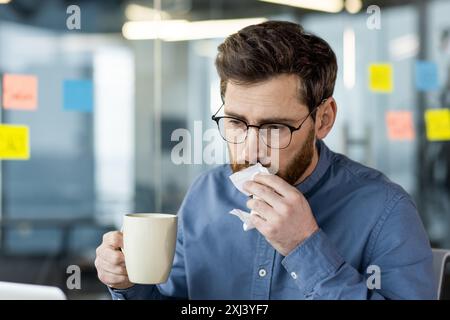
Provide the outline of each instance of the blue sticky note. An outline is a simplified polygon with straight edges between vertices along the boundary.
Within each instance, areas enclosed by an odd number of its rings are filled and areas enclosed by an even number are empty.
[[[436,63],[428,61],[416,61],[415,71],[416,79],[416,88],[421,91],[430,91],[439,89],[438,76],[438,69]]]
[[[63,83],[63,104],[64,110],[80,111],[85,112],[92,112],[93,108],[93,82],[89,80],[65,80]]]

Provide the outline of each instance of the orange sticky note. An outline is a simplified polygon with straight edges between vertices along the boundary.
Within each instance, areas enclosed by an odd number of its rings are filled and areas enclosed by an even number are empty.
[[[390,140],[401,141],[410,141],[414,139],[415,135],[413,119],[413,115],[411,111],[388,111],[386,114],[386,124],[388,137]]]
[[[3,107],[6,109],[29,110],[33,110],[37,109],[38,91],[38,82],[37,77],[29,75],[21,75],[5,74],[3,77]]]
[[[0,159],[13,160],[25,160],[29,159],[30,155],[29,148],[29,130],[27,126],[11,125],[0,125]]]

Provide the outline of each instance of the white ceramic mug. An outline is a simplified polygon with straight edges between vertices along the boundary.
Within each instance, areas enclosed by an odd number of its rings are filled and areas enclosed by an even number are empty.
[[[172,214],[152,213],[136,213],[124,215],[123,223],[123,237],[125,262],[130,282],[138,284],[157,284],[166,282],[172,267],[176,244],[177,230],[177,216]]]

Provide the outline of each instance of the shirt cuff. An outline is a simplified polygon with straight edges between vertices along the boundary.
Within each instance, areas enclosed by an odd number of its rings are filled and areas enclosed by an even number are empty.
[[[308,295],[320,281],[326,278],[331,274],[336,272],[345,261],[339,254],[323,231],[319,229],[298,246],[287,256],[281,262],[284,267],[298,286],[302,290],[304,295]]]
[[[142,286],[136,284],[129,288],[125,289],[115,289],[108,286],[107,288],[111,294],[113,300],[132,300],[139,296],[139,294],[142,288],[141,289]]]

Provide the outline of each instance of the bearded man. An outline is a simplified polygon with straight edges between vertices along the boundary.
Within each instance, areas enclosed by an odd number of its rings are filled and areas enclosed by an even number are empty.
[[[330,150],[323,141],[332,129],[338,109],[333,94],[337,71],[336,57],[330,46],[322,39],[306,32],[297,23],[270,21],[261,24],[249,26],[230,36],[218,48],[216,65],[221,81],[222,104],[213,118],[228,147],[231,163],[217,167],[201,175],[191,186],[178,213],[179,221],[175,258],[168,282],[157,285],[132,284],[128,279],[122,251],[122,232],[107,233],[97,251],[96,265],[100,280],[108,286],[114,299],[160,299],[171,298],[194,299],[436,299],[430,244],[412,199],[403,189],[375,170],[364,166]],[[235,188],[228,176],[232,174],[256,163],[272,168],[272,174],[259,174],[243,186],[249,197]],[[240,219],[228,213],[234,208],[251,211],[250,222],[255,228],[244,232]],[[370,276],[378,276],[372,284]]]

